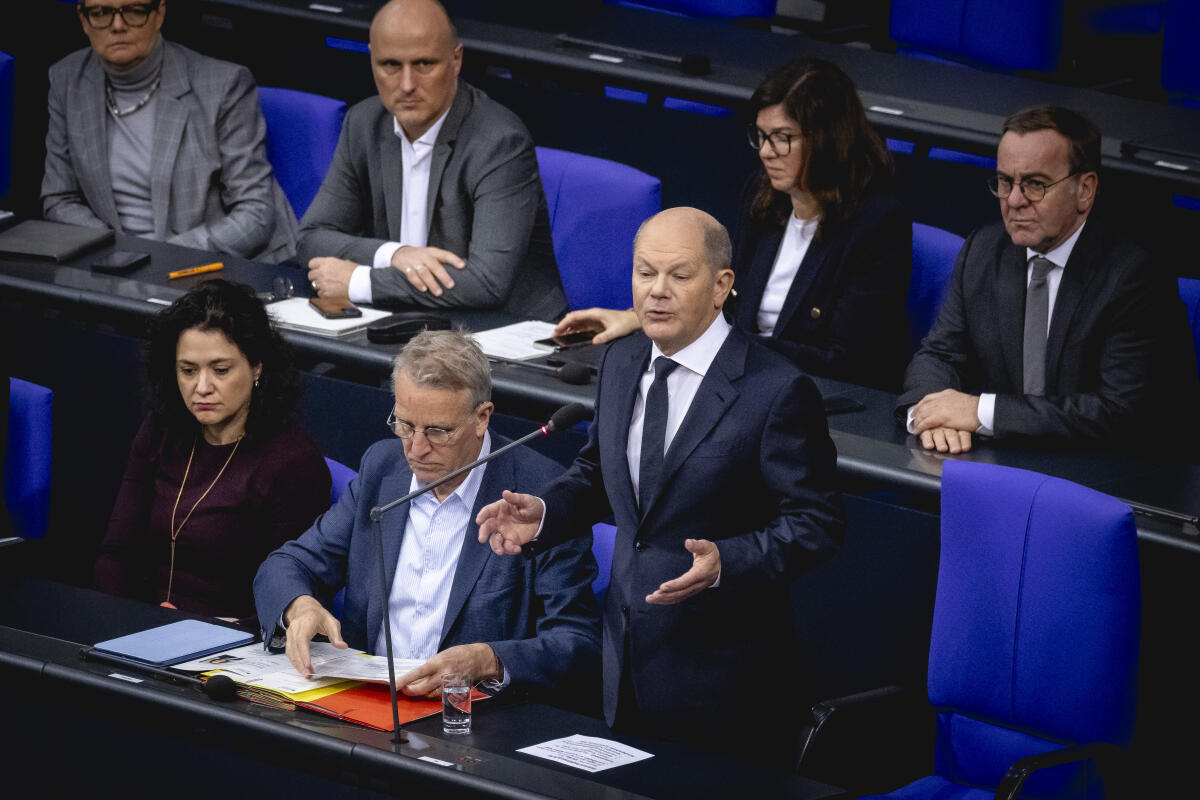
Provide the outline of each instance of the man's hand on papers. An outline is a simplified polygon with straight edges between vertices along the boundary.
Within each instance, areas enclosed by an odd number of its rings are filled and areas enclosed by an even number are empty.
[[[310,260],[308,276],[310,282],[320,297],[348,297],[350,278],[357,266],[354,262],[339,258],[331,257],[317,257]]]
[[[466,267],[466,262],[456,254],[441,248],[402,246],[393,253],[390,265],[404,274],[409,281],[418,291],[431,293],[436,296],[441,296],[443,289],[451,289],[456,284],[444,265],[448,264],[460,270]]]
[[[515,555],[520,553],[522,545],[532,540],[539,530],[544,512],[544,503],[533,495],[514,493],[505,489],[501,499],[482,508],[475,519],[479,527],[478,542],[489,544],[497,555]]]
[[[645,598],[647,603],[665,605],[678,603],[710,587],[719,578],[721,567],[720,553],[716,544],[708,540],[686,539],[685,546],[693,555],[693,566],[680,577],[663,583],[652,593]]]
[[[408,696],[441,697],[442,675],[447,672],[466,673],[474,683],[484,680],[500,680],[503,675],[498,659],[490,646],[483,642],[450,647],[438,653],[419,667],[410,671],[397,679],[397,689]]]
[[[554,329],[554,335],[559,336],[582,331],[599,331],[592,339],[592,344],[601,344],[628,334],[640,328],[640,324],[636,315],[632,310],[622,310],[593,307],[588,309],[569,312]]]
[[[283,619],[287,629],[287,639],[285,652],[289,660],[300,674],[310,678],[314,673],[310,658],[310,642],[315,635],[323,634],[328,638],[331,645],[340,649],[347,649],[347,644],[342,640],[339,621],[331,614],[312,596],[302,595],[291,602],[284,611]]]

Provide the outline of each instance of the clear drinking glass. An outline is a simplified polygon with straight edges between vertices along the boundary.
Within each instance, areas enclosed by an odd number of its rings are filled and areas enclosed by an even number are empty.
[[[471,730],[471,703],[472,683],[468,675],[457,673],[445,673],[443,677],[442,697],[443,701],[443,732],[447,734],[468,734]]]

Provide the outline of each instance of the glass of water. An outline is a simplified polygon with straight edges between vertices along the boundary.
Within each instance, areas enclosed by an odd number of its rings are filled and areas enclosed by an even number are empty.
[[[445,673],[443,677],[442,697],[443,701],[443,732],[447,734],[468,734],[471,730],[471,703],[472,683],[468,675],[460,673]]]

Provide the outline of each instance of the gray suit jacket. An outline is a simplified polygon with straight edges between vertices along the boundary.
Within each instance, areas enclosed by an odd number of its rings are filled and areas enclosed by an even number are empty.
[[[897,403],[896,417],[903,422],[908,407],[929,393],[949,388],[973,394],[996,392],[994,430],[997,437],[1018,436],[1086,440],[1111,445],[1163,438],[1143,433],[1158,420],[1168,419],[1181,423],[1171,434],[1174,441],[1185,432],[1190,439],[1197,387],[1195,358],[1185,313],[1172,275],[1156,266],[1148,254],[1092,214],[1079,237],[1064,271],[1052,314],[1046,352],[1044,397],[1023,393],[1023,335],[1027,266],[1025,248],[1014,245],[1001,223],[992,224],[969,235],[961,249],[938,317],[906,371],[904,391]]]
[[[297,225],[291,207],[274,178],[265,150],[265,128],[254,81],[248,69],[201,55],[165,40],[162,82],[157,94],[151,181],[155,239],[191,247],[277,261],[294,255]],[[109,171],[108,140],[103,67],[91,48],[84,48],[63,59],[50,68],[49,115],[42,197],[45,218],[69,223],[120,230]]]
[[[455,286],[438,297],[415,290],[399,270],[381,269],[372,271],[372,293],[378,303],[444,307],[502,309],[522,317],[555,320],[568,309],[554,256],[546,204],[531,137],[517,116],[465,82],[459,81],[456,96],[440,131],[433,152],[427,201],[429,210],[428,245],[452,251],[468,262],[464,271],[453,270]],[[376,96],[355,104],[347,113],[333,160],[321,187],[300,227],[299,259],[303,265],[316,256],[335,256],[371,266],[376,250],[387,241],[400,241],[402,216],[402,149],[393,127],[393,117]]]

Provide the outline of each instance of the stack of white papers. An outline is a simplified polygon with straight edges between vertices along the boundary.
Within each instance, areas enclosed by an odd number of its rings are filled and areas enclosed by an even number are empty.
[[[310,646],[310,657],[315,676],[310,679],[299,674],[284,653],[275,654],[264,652],[261,643],[224,651],[174,666],[177,670],[211,673],[217,671],[227,675],[238,683],[290,694],[302,692],[349,680],[365,681],[388,684],[387,657],[374,656],[352,649],[339,649],[326,642],[312,642]],[[423,659],[393,659],[396,678],[425,663]]]
[[[266,309],[273,322],[281,328],[326,336],[341,336],[365,329],[370,323],[390,315],[390,311],[359,306],[362,313],[361,317],[338,319],[326,319],[310,305],[307,298],[295,297],[265,305]]]
[[[486,356],[514,360],[520,360],[533,358],[554,352],[554,347],[534,344],[536,340],[548,338],[552,335],[555,326],[548,322],[532,320],[474,333],[471,336]]]

